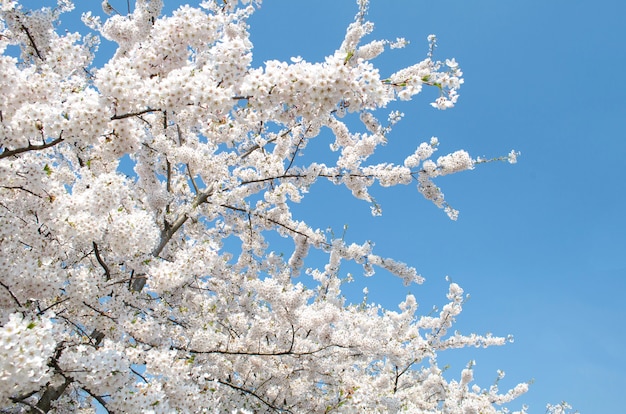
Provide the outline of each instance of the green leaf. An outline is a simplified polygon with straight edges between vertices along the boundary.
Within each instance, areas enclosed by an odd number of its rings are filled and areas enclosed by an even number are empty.
[[[344,60],[344,66],[354,55],[354,51],[349,51],[347,54],[346,58]]]

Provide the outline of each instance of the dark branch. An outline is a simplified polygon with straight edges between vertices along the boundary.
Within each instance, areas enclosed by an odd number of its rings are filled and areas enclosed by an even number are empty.
[[[91,305],[90,305],[85,301],[81,302],[86,306],[91,309],[95,312],[102,316],[107,318],[113,321],[116,321],[116,318],[109,315],[104,312],[99,310]]]
[[[138,274],[136,277],[134,274],[134,269],[131,273],[131,276],[129,280],[129,290],[132,292],[140,292],[143,288],[144,287],[147,280],[147,278],[145,274]]]
[[[287,409],[282,409],[278,407],[273,405],[269,402],[265,400],[253,391],[243,388],[229,382],[221,380],[216,380],[221,384],[232,388],[245,394],[247,394],[257,399],[265,405],[271,409],[277,412],[291,413],[291,411]]]
[[[135,375],[139,377],[147,384],[148,382],[148,380],[142,375],[135,370],[131,367],[130,369]]]
[[[31,408],[31,413],[38,413],[45,414],[45,411],[44,411],[36,406],[26,401],[25,398],[19,397],[12,397],[10,398],[13,403],[23,404]]]
[[[242,154],[240,158],[244,159],[250,155],[250,154],[256,150],[262,148],[257,144],[255,144],[243,154]],[[282,138],[288,135],[292,130],[292,128],[289,128],[288,130],[283,133],[278,137],[274,137],[274,138],[268,141],[267,143],[271,143],[275,141],[278,138]],[[299,124],[295,126],[299,126],[301,124]]]
[[[19,308],[23,307],[17,298],[12,292],[9,287],[2,282],[0,282],[0,285],[5,288],[8,292]]]
[[[219,206],[229,209],[240,212],[245,213],[249,215],[254,216],[267,221],[271,223],[281,227],[295,234],[305,237],[306,239],[310,239],[310,236],[298,230],[292,228],[271,218],[265,216],[259,213],[253,211],[249,211],[245,209],[227,205],[222,204]],[[322,243],[328,246],[331,246],[327,243]]]
[[[64,140],[60,135],[59,138],[57,138],[52,141],[38,145],[33,145],[29,143],[28,147],[19,148],[12,150],[5,149],[0,155],[0,159],[20,154],[25,152],[32,151],[42,150],[54,146],[58,144]]]
[[[97,260],[98,262],[105,272],[105,280],[108,281],[112,278],[111,277],[110,271],[106,263],[102,259],[97,245],[96,242],[92,242],[94,248],[94,252]]]
[[[55,354],[52,359],[51,363],[57,373],[64,377],[64,382],[57,386],[47,385],[45,390],[36,405],[36,407],[31,408],[30,414],[34,414],[42,412],[49,412],[53,401],[55,401],[62,396],[66,389],[73,381],[73,379],[62,372],[57,363],[64,349],[64,342],[62,342],[57,344]]]
[[[61,300],[54,303],[47,307],[42,310],[39,311],[38,314],[41,315],[43,314],[50,309],[66,301],[70,300],[70,298],[68,297],[66,298]]]
[[[43,198],[41,196],[21,186],[2,186],[0,187],[5,189],[12,190],[20,190],[28,193],[39,198]]]
[[[297,352],[293,350],[293,343],[291,343],[289,349],[284,351],[266,352],[233,351],[223,350],[216,350],[202,351],[175,346],[171,347],[176,350],[200,354],[218,354],[222,355],[245,356],[274,357],[289,355],[299,357],[318,354],[319,353],[332,348],[350,349],[350,347],[334,344],[327,345],[314,350],[308,351]]]
[[[148,113],[158,111],[157,109],[148,108],[148,109],[143,110],[138,112],[128,113],[119,115],[115,115],[111,117],[111,120],[118,120],[142,115]]]
[[[304,140],[304,137],[301,137],[300,140],[297,145],[290,160],[289,164],[286,169],[285,171],[285,175],[289,170],[293,165],[293,164],[301,146]]]
[[[108,413],[112,412],[107,408],[106,402],[102,397],[95,394],[87,388],[83,386],[82,389],[86,392],[99,403],[106,412]]]
[[[44,60],[40,52],[37,47],[35,42],[27,27],[23,24],[21,26],[22,28],[26,34],[38,58],[43,61]]]
[[[170,225],[165,226],[161,232],[160,244],[153,250],[152,255],[157,258],[168,243],[181,226],[186,222],[189,217],[188,213],[180,216]],[[209,197],[213,194],[213,187],[211,184],[206,190],[198,194],[190,206],[192,210],[196,208],[207,201]]]

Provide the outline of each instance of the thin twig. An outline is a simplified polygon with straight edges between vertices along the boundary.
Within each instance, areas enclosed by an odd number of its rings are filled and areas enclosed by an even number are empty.
[[[8,189],[9,190],[19,190],[24,191],[30,194],[39,198],[41,198],[43,197],[21,186],[0,186],[0,188]]]
[[[227,386],[256,398],[268,407],[275,411],[280,412],[291,413],[293,412],[287,409],[282,409],[273,405],[269,402],[265,400],[253,391],[238,386],[229,382],[221,380],[216,380],[221,384]]]
[[[146,383],[148,383],[148,380],[142,375],[132,368],[132,367],[130,368],[131,372],[132,372],[139,377]]]
[[[29,31],[23,23],[21,26],[28,38],[39,59],[43,61],[43,58],[36,45],[34,40]]]
[[[38,312],[38,315],[41,315],[48,311],[48,310],[52,308],[69,300],[71,299],[68,297],[66,297],[66,298],[56,302],[43,309]]]
[[[107,407],[106,402],[102,397],[97,395],[92,392],[87,388],[83,386],[82,389],[86,392],[93,398],[98,402],[107,413],[110,413],[109,409]]]
[[[138,112],[128,113],[120,115],[115,115],[110,118],[112,120],[118,120],[132,117],[141,115],[152,112],[159,111],[156,109],[148,108],[146,109]]]
[[[100,315],[109,319],[116,322],[117,318],[111,316],[100,310],[99,310],[93,306],[88,304],[86,301],[83,301],[82,303],[89,308],[96,312]]]
[[[240,158],[244,159],[250,155],[250,154],[256,150],[262,148],[257,144],[255,144],[243,154],[242,154]],[[294,128],[289,128],[288,130],[283,133],[278,137],[275,137],[269,140],[267,143],[271,143],[275,141],[278,138],[282,138],[289,134],[292,130]],[[295,125],[299,127],[300,124]]]
[[[9,287],[2,282],[0,282],[0,285],[6,289],[10,295],[17,305],[17,306],[21,308],[22,306],[18,299],[17,298],[12,292]]]
[[[308,239],[312,238],[310,236],[298,230],[292,228],[284,224],[277,221],[277,220],[270,218],[258,213],[241,208],[229,205],[221,204],[220,206],[225,208],[255,216],[263,220],[266,220],[271,223],[281,227],[291,232],[302,236]],[[322,244],[330,247],[330,244],[323,242]]]

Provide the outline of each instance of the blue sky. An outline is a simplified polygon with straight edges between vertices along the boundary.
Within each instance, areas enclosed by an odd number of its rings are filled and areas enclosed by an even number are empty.
[[[338,234],[347,223],[347,241],[375,241],[377,253],[413,264],[427,280],[424,285],[405,288],[400,281],[381,273],[369,279],[359,278],[348,287],[347,298],[357,301],[364,286],[369,286],[371,300],[393,309],[409,291],[416,295],[424,313],[445,300],[447,274],[472,295],[457,323],[459,331],[515,336],[515,342],[500,348],[461,350],[442,354],[439,361],[450,364],[450,376],[457,376],[469,359],[476,359],[476,376],[481,386],[490,386],[499,368],[507,372],[501,388],[534,379],[532,387],[519,402],[529,404],[531,413],[544,413],[545,403],[566,400],[584,414],[616,412],[623,406],[626,365],[626,308],[623,297],[626,287],[626,164],[622,161],[626,150],[626,79],[622,73],[626,64],[626,3],[617,0],[577,1],[448,0],[436,2],[417,0],[371,0],[369,18],[377,25],[371,39],[404,37],[412,43],[405,49],[389,51],[374,61],[385,75],[425,58],[429,33],[438,35],[437,59],[456,58],[466,75],[457,108],[442,112],[429,107],[435,91],[420,94],[415,101],[392,107],[407,114],[389,137],[389,143],[375,159],[400,162],[421,143],[436,135],[440,141],[440,154],[466,148],[472,155],[490,157],[507,154],[512,148],[522,152],[518,164],[493,163],[437,181],[450,204],[462,212],[456,223],[418,194],[414,185],[389,189],[375,188],[372,192],[383,209],[383,217],[372,217],[367,203],[352,200],[346,189],[321,182],[293,211],[319,228],[333,227]],[[293,55],[317,62],[340,46],[346,28],[358,9],[353,0],[267,0],[250,21],[256,67],[269,59],[287,60]],[[327,141],[322,137],[307,149],[307,155],[327,154]],[[110,0],[118,10],[125,10],[125,0]],[[169,9],[180,2],[166,1]],[[92,2],[99,14],[101,2]]]

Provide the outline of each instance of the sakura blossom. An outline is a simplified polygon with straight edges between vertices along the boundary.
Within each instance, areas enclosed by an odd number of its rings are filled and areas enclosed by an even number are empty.
[[[382,74],[372,60],[384,58],[386,49],[406,46],[407,39],[362,41],[375,27],[366,20],[368,1],[360,0],[342,43],[321,62],[270,60],[254,68],[247,21],[262,1],[204,1],[195,7],[185,5],[164,16],[162,0],[137,0],[132,9],[111,0],[98,4],[82,18],[90,35],[57,31],[57,22],[74,6],[70,0],[59,0],[56,7],[30,10],[19,0],[0,3],[0,298],[0,405],[2,412],[212,412],[355,413],[359,412],[502,413],[529,387],[524,383],[504,391],[474,384],[474,362],[449,381],[437,361],[438,353],[452,348],[503,346],[508,338],[452,331],[467,296],[454,282],[439,311],[421,315],[416,297],[409,294],[394,312],[366,300],[354,305],[343,300],[343,262],[360,264],[363,278],[383,269],[411,285],[425,282],[414,266],[376,254],[373,242],[351,243],[294,215],[290,206],[302,201],[315,183],[327,179],[372,206],[373,215],[383,213],[368,190],[375,184],[386,187],[415,183],[420,193],[455,220],[458,216],[434,181],[440,176],[470,170],[486,161],[461,150],[433,159],[439,143],[437,137],[419,145],[401,164],[370,161],[405,114],[385,108],[392,102],[410,100],[428,87],[440,93],[432,105],[445,110],[457,104],[463,75],[455,59],[435,60],[436,37],[429,36],[422,61],[391,74]],[[332,132],[327,158],[304,164],[297,156],[323,129]],[[100,37],[118,44],[111,60],[97,68],[93,63]],[[273,250],[271,234],[288,239],[293,247],[284,257]],[[119,170],[124,158],[132,160],[133,174]],[[501,160],[516,162],[518,153],[513,151]],[[311,259],[312,251],[324,256],[325,264]],[[360,126],[347,120],[354,114]]]

